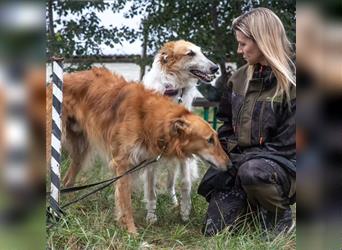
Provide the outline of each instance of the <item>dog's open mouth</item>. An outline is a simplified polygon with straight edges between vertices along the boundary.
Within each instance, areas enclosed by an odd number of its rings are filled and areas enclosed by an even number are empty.
[[[208,74],[198,70],[190,70],[191,73],[199,79],[205,81],[205,82],[209,82],[213,80],[215,77],[215,75],[213,74]]]

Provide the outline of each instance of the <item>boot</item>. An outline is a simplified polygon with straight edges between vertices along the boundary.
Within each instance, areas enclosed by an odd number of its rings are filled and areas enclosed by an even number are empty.
[[[202,230],[202,233],[206,236],[212,236],[222,231],[225,227],[230,226],[234,226],[241,215],[245,213],[247,205],[246,195],[242,189],[234,188],[230,191],[215,191],[212,193],[207,212]]]
[[[274,213],[269,211],[262,207],[260,207],[259,210],[260,217],[261,221],[262,229],[269,234],[276,236],[282,233],[287,234],[291,232],[295,225],[292,218],[292,212],[290,207],[278,213]]]

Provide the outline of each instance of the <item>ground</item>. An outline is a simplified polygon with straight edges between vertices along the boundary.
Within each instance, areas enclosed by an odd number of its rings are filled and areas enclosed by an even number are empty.
[[[234,234],[227,232],[211,238],[203,237],[200,231],[207,206],[205,199],[196,193],[198,180],[193,187],[192,198],[193,207],[189,222],[185,223],[181,221],[178,208],[172,208],[171,199],[165,194],[162,179],[159,185],[160,193],[158,197],[157,214],[160,220],[154,225],[150,225],[145,222],[145,211],[142,192],[136,192],[133,197],[135,221],[139,229],[139,235],[134,237],[117,227],[114,217],[114,198],[112,186],[66,209],[66,214],[63,219],[48,231],[48,245],[53,249],[240,249],[295,249],[295,233],[286,237],[278,237],[269,241],[262,233],[257,223],[248,223],[238,232]],[[97,161],[92,167],[79,174],[79,183],[91,182],[109,177],[111,173]],[[62,195],[62,204],[80,196],[72,195]],[[63,161],[62,167],[63,173],[70,162],[67,157]],[[201,164],[201,175],[205,170],[205,166]]]

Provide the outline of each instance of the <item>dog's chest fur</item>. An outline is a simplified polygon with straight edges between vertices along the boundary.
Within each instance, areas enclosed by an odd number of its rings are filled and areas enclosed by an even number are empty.
[[[143,80],[143,84],[148,88],[160,93],[163,94],[168,91],[172,92],[176,92],[176,94],[172,93],[172,95],[167,95],[176,103],[180,103],[185,106],[188,110],[192,110],[192,102],[195,97],[201,96],[199,92],[196,87],[197,80],[193,78],[188,78],[188,76],[169,74],[167,72],[163,71],[159,64],[158,60],[155,60],[150,71],[146,74]],[[178,101],[181,99],[181,102]]]

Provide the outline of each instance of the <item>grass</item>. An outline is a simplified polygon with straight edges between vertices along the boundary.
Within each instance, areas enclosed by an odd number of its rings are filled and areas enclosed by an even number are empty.
[[[170,197],[165,194],[163,185],[165,176],[162,176],[158,186],[160,190],[158,198],[157,210],[158,222],[152,226],[145,222],[145,205],[142,201],[143,195],[141,191],[137,191],[133,195],[134,218],[139,231],[139,236],[131,236],[117,226],[114,215],[114,202],[113,187],[108,188],[89,197],[84,200],[73,205],[65,210],[66,214],[47,234],[49,247],[53,249],[240,249],[295,249],[295,233],[285,237],[278,237],[272,240],[267,240],[263,235],[257,223],[248,223],[239,231],[233,234],[227,231],[211,238],[203,237],[200,231],[207,206],[205,199],[196,193],[198,182],[193,186],[192,199],[193,207],[189,222],[185,223],[181,221],[178,208],[173,208]],[[96,161],[93,167],[80,173],[78,182],[85,184],[110,177],[111,173],[103,167],[100,161]],[[62,197],[62,205],[80,195],[71,194]],[[70,162],[65,155],[62,164],[62,173],[64,173]],[[205,167],[201,165],[200,170],[203,175]]]

